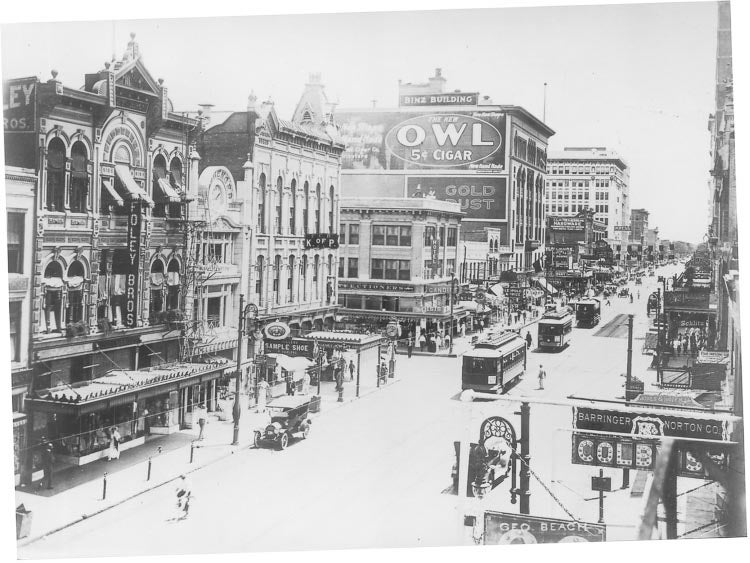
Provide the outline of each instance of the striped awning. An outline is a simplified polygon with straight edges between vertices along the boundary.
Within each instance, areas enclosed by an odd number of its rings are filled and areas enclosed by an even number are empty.
[[[127,191],[130,198],[133,199],[139,199],[145,202],[150,206],[154,206],[154,202],[144,189],[139,186],[137,182],[133,178],[127,165],[117,164],[115,167],[115,171],[118,177]]]
[[[162,192],[164,199],[170,202],[175,203],[180,202],[180,196],[170,184],[168,180],[164,178],[159,178],[157,183]]]
[[[102,182],[103,189],[104,189],[119,207],[124,205],[124,201],[120,195],[117,192],[112,184],[112,180],[108,179],[103,179]]]

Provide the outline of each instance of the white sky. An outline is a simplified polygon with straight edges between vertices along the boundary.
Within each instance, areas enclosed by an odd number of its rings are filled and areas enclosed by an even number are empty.
[[[631,166],[631,208],[646,207],[651,213],[650,225],[659,227],[662,238],[699,241],[707,226],[707,184],[710,165],[707,120],[714,103],[716,4],[712,2],[519,8],[428,12],[268,16],[24,24],[2,26],[3,78],[34,75],[47,80],[53,67],[67,86],[81,87],[85,73],[99,71],[114,49],[120,58],[133,31],[146,64],[153,76],[164,78],[176,110],[192,110],[204,102],[216,104],[216,110],[242,110],[252,89],[262,101],[271,95],[281,116],[290,117],[310,71],[321,71],[329,98],[339,100],[341,108],[369,107],[374,98],[382,108],[397,104],[397,81],[422,82],[440,66],[450,88],[490,95],[496,103],[520,105],[542,118],[543,83],[547,81],[547,123],[558,132],[551,140],[552,151],[567,146],[604,146],[616,149]]]

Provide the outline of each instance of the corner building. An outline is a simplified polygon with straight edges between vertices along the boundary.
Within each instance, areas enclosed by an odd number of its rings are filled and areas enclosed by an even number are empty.
[[[461,280],[487,281],[499,279],[499,271],[533,272],[533,264],[543,256],[545,217],[543,204],[548,141],[554,131],[521,106],[495,104],[491,99],[476,92],[445,91],[446,80],[439,68],[434,75],[424,84],[399,83],[399,106],[391,109],[370,108],[339,110],[336,115],[346,147],[342,160],[342,195],[347,198],[368,197],[400,198],[425,196],[461,204],[463,240],[491,245],[494,252],[474,268],[474,275],[461,271]],[[475,272],[483,272],[484,278],[477,280]]]

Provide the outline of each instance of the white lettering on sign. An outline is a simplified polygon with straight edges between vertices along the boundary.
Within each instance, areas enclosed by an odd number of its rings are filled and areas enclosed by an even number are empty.
[[[10,85],[7,101],[3,105],[3,110],[14,109],[29,105],[31,102],[31,96],[33,92],[35,84],[33,82],[28,84],[22,84]]]
[[[422,144],[426,137],[426,133],[424,129],[416,125],[407,125],[399,130],[397,134],[397,139],[403,146],[411,147]],[[409,135],[410,131],[414,133],[412,140],[409,139]]]

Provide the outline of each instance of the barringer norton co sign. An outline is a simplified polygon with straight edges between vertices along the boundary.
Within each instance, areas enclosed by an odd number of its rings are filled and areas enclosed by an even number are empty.
[[[501,132],[490,122],[471,115],[470,114],[428,114],[410,118],[394,126],[386,135],[385,142],[387,150],[397,158],[407,163],[422,167],[450,167],[463,166],[477,163],[490,157],[503,148],[503,138]]]

